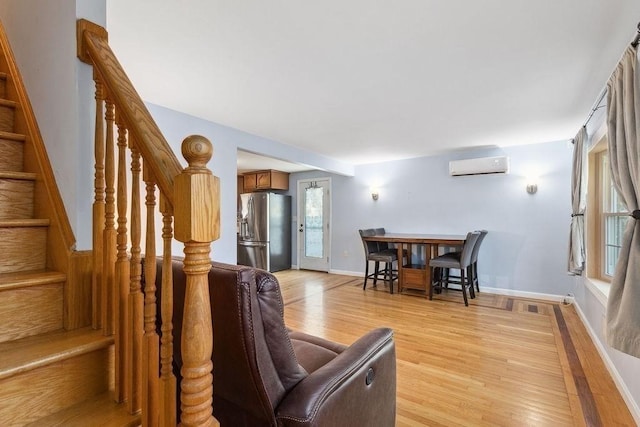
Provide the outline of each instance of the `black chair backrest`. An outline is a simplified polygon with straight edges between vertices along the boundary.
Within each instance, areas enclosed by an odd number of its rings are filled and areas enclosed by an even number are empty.
[[[479,236],[474,246],[471,256],[471,263],[473,263],[477,262],[478,255],[481,243],[484,239],[488,232],[487,230],[479,230],[480,235]]]
[[[386,250],[390,247],[388,242],[378,242],[378,250]],[[385,228],[376,228],[375,230],[374,228],[375,234],[376,235],[386,235]]]
[[[366,241],[362,239],[365,255],[366,257],[372,253],[378,252],[378,242],[370,241]],[[374,229],[360,229],[359,232],[361,238],[375,236],[376,234]]]
[[[468,267],[471,263],[471,256],[476,242],[480,235],[480,232],[476,231],[472,232],[469,232],[466,237],[460,258],[460,267],[464,268]]]

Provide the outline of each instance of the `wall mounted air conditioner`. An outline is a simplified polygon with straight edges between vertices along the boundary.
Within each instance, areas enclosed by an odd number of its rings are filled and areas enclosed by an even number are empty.
[[[505,156],[498,156],[496,157],[490,157],[450,161],[449,164],[449,172],[451,176],[472,175],[481,174],[504,173],[508,173],[509,169],[509,159]]]

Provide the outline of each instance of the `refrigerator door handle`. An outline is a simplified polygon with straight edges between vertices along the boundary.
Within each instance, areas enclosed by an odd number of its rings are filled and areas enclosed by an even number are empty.
[[[254,247],[267,247],[267,243],[259,242],[241,241],[237,243],[241,246]]]

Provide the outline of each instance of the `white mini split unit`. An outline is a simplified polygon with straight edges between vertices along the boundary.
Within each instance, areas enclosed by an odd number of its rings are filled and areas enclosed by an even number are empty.
[[[490,157],[450,161],[449,164],[449,172],[451,176],[486,174],[503,173],[508,173],[509,169],[509,159],[505,156],[500,156],[496,157]]]

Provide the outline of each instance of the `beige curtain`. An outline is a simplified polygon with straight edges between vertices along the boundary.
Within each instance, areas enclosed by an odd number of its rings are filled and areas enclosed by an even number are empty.
[[[587,137],[586,128],[583,126],[574,139],[573,164],[571,186],[572,192],[571,196],[572,206],[571,222],[569,243],[568,272],[577,275],[581,275],[584,267],[585,257],[584,232],[584,215],[586,203],[585,192],[582,185],[583,171],[584,147]]]
[[[607,325],[607,341],[610,346],[635,357],[640,357],[640,214],[638,203],[640,192],[640,73],[637,48],[630,46],[626,52],[610,79],[607,86],[608,95],[607,112],[609,153],[612,179],[621,198],[633,216],[628,222],[623,237],[619,258],[615,270],[608,301],[606,321]]]

